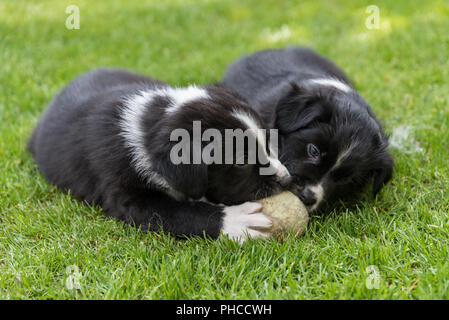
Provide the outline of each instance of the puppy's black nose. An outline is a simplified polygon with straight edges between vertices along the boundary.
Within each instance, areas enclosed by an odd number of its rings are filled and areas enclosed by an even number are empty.
[[[314,193],[309,189],[307,187],[300,192],[299,197],[304,204],[304,205],[309,206],[311,206],[315,204],[317,200]]]

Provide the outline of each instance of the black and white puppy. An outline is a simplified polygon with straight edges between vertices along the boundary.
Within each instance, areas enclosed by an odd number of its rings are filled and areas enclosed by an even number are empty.
[[[97,69],[75,79],[55,97],[38,124],[29,142],[29,148],[34,156],[40,171],[53,184],[92,204],[100,205],[107,215],[149,230],[162,230],[178,235],[208,235],[215,238],[223,234],[243,242],[248,237],[268,237],[272,221],[261,212],[259,203],[248,202],[280,191],[282,182],[289,179],[288,172],[275,156],[268,155],[270,163],[276,170],[273,175],[259,175],[259,163],[251,164],[174,164],[170,158],[170,153],[176,141],[170,141],[171,131],[182,128],[192,134],[192,122],[200,120],[202,132],[210,128],[221,130],[229,128],[263,128],[264,124],[256,112],[230,92],[224,88],[190,86],[186,88],[175,88],[159,81],[118,69]],[[259,145],[268,153],[266,141],[258,141]],[[204,196],[208,201],[200,201]]]
[[[344,72],[331,62],[310,49],[298,47],[291,47],[286,49],[261,51],[242,58],[230,66],[223,80],[223,85],[236,91],[261,115],[268,127],[277,128],[281,139],[281,160],[293,176],[292,191],[300,197],[310,210],[318,210],[322,205],[338,198],[360,192],[369,181],[373,181],[373,196],[377,194],[384,184],[392,178],[393,159],[388,150],[388,140],[378,120],[368,104],[358,93]]]

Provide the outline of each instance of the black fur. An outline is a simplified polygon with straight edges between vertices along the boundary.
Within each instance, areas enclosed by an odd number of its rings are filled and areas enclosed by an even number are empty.
[[[316,196],[309,187],[319,184],[324,188],[324,197],[320,205],[343,196],[351,195],[362,190],[369,181],[373,181],[372,192],[374,196],[381,190],[382,186],[391,179],[393,170],[393,159],[388,150],[388,139],[374,113],[368,104],[357,92],[344,72],[330,61],[307,48],[293,47],[281,50],[264,50],[242,58],[230,66],[222,82],[223,86],[234,90],[247,101],[262,117],[269,127],[278,129],[282,140],[281,154],[280,159],[290,172],[294,180],[290,188],[311,208],[318,209]],[[312,83],[310,79],[334,79],[351,88],[350,93],[331,86]],[[308,144],[316,145],[321,152],[318,158],[311,157],[308,151]],[[339,165],[335,167],[338,155],[346,150],[350,146],[354,147]]]
[[[29,147],[43,175],[51,182],[60,188],[89,203],[100,205],[107,215],[150,230],[162,230],[179,235],[208,235],[215,238],[219,235],[223,224],[224,206],[193,200],[205,196],[211,201],[227,204],[241,203],[279,191],[279,186],[273,176],[260,176],[256,165],[243,166],[206,164],[174,165],[168,157],[173,143],[169,139],[172,129],[183,128],[192,131],[192,120],[202,120],[202,131],[208,128],[238,128],[247,129],[230,114],[232,110],[243,110],[262,123],[256,112],[225,89],[212,87],[204,88],[211,98],[191,101],[182,106],[179,112],[168,115],[164,112],[170,102],[168,97],[157,96],[149,102],[140,121],[145,129],[144,148],[151,156],[153,170],[168,182],[169,189],[152,180],[148,181],[134,168],[132,155],[119,125],[126,98],[136,94],[141,90],[149,90],[157,88],[168,88],[168,84],[118,69],[97,69],[75,79],[54,98],[36,128],[29,142]]]

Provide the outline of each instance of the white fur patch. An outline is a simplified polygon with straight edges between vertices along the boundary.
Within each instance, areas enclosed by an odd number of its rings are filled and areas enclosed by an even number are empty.
[[[283,178],[286,176],[290,175],[286,167],[279,161],[277,157],[270,156],[274,154],[277,155],[277,151],[276,153],[271,150],[271,155],[268,155],[267,151],[266,136],[263,132],[259,125],[258,121],[249,114],[240,110],[234,110],[232,114],[243,123],[250,129],[252,133],[255,133],[257,142],[261,145],[263,150],[264,154],[273,168],[276,170],[276,174],[279,178]]]
[[[148,178],[151,174],[151,160],[144,147],[144,133],[141,127],[141,121],[147,105],[154,98],[154,91],[141,91],[140,93],[126,98],[125,102],[125,106],[122,111],[122,118],[120,122],[120,126],[122,130],[121,134],[125,139],[127,146],[131,148],[132,153],[133,163],[138,173]]]
[[[196,87],[195,85],[191,85],[186,88],[165,88],[162,93],[162,94],[169,97],[172,101],[172,102],[166,110],[167,113],[171,113],[175,112],[184,104],[198,99],[202,99],[209,98],[208,93],[204,89]]]
[[[335,163],[329,171],[329,172],[339,167],[343,161],[345,159],[350,155],[352,151],[356,146],[357,145],[350,145],[348,148],[341,152],[339,154]]]
[[[262,133],[259,129],[261,129],[257,120],[253,118],[250,114],[241,110],[233,110],[232,115],[238,119],[247,126],[247,128],[252,130],[253,132],[257,133],[257,140],[261,142],[262,144],[262,141],[265,141],[264,137]]]
[[[346,93],[351,91],[352,90],[351,87],[341,81],[334,78],[320,78],[316,79],[313,79],[309,80],[309,82],[323,86],[331,86]]]
[[[126,145],[131,149],[132,164],[139,175],[147,181],[147,183],[152,183],[167,191],[170,195],[178,199],[182,197],[180,193],[171,188],[165,179],[156,172],[152,170],[151,162],[151,158],[144,145],[144,132],[142,129],[141,124],[142,118],[148,105],[158,92],[157,90],[151,91],[142,91],[135,95],[130,96],[125,99],[125,106],[122,110],[121,119],[119,124],[121,129],[121,136],[125,139]]]
[[[269,157],[270,164],[275,168],[276,172],[276,176],[277,176],[281,179],[291,176],[287,168],[277,159],[276,159]]]
[[[232,113],[233,116],[241,121],[242,123],[246,125],[247,129],[248,129],[252,130],[250,132],[254,134],[257,142],[262,146],[265,154],[268,158],[268,156],[266,152],[266,141],[265,136],[262,131],[259,125],[257,120],[255,119],[249,114],[243,111],[239,110],[234,110]]]
[[[224,214],[222,230],[221,229],[222,234],[227,236],[231,239],[242,243],[250,237],[253,238],[267,238],[271,236],[270,230],[273,224],[273,222],[265,215],[261,211],[262,205],[254,202],[247,202],[240,205],[228,206],[224,208]],[[258,228],[260,230],[255,230],[254,228]]]
[[[324,197],[324,190],[321,183],[318,184],[307,188],[314,193],[316,200],[315,204],[311,207],[310,211],[312,211],[316,209],[322,201]]]

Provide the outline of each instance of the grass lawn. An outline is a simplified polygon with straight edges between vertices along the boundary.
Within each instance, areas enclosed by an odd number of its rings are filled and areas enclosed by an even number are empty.
[[[449,5],[447,1],[372,1],[380,10],[379,30],[366,28],[366,5],[359,1],[304,1],[216,0],[124,1],[54,0],[48,1],[0,0],[0,299],[58,299],[62,298],[95,299],[449,299],[449,32]],[[287,237],[284,241],[250,241],[241,246],[224,238],[218,241],[195,238],[181,241],[162,233],[143,233],[107,218],[100,211],[58,191],[41,176],[25,146],[31,130],[53,96],[76,75],[98,66],[119,66],[154,76],[175,85],[204,84],[219,80],[230,62],[244,54],[270,47],[284,47],[293,44],[309,45],[338,63],[353,79],[359,91],[370,103],[391,136],[396,164],[394,179],[374,200],[367,195],[361,203],[348,205],[340,204],[325,216],[313,216],[304,238]],[[67,5],[76,4],[80,10],[80,30],[68,30],[65,26]],[[70,284],[77,268],[80,289],[71,289]]]

